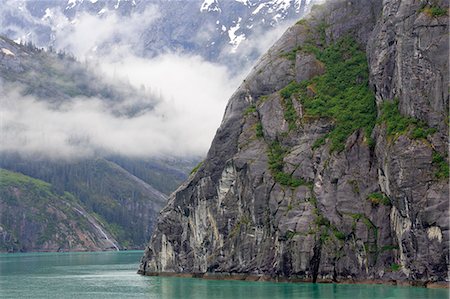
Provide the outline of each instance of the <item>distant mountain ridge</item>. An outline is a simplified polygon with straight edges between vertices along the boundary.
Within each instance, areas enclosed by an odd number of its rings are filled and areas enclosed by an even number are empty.
[[[137,15],[153,7],[156,20],[143,28],[140,36],[133,46],[140,56],[150,57],[166,51],[177,51],[201,56],[210,61],[239,65],[240,60],[254,60],[261,54],[255,49],[248,51],[252,42],[245,44],[246,40],[273,29],[280,25],[292,23],[306,13],[313,4],[321,1],[315,0],[232,0],[228,1],[212,0],[173,1],[161,0],[128,0],[108,1],[102,0],[94,1],[82,0],[52,1],[29,0],[20,2],[7,1],[0,5],[0,15],[2,15],[2,33],[14,39],[33,40],[38,46],[55,46],[55,33],[62,24],[63,19],[69,28],[75,24],[80,16],[86,14],[99,18],[103,18],[113,14],[130,17]]]
[[[173,52],[199,56],[211,62],[217,62],[232,70],[239,70],[243,64],[256,59],[260,54],[260,47],[251,39],[257,39],[271,30],[300,18],[316,0],[195,1],[83,0],[53,1],[27,0],[23,1],[4,1],[0,3],[1,33],[17,42],[0,36],[0,90],[7,105],[21,104],[23,99],[41,103],[54,110],[69,109],[74,99],[83,104],[85,99],[93,99],[112,115],[117,117],[130,118],[152,110],[159,100],[157,96],[142,89],[136,89],[127,82],[109,81],[98,74],[95,65],[78,62],[70,53],[71,49],[60,47],[57,34],[61,27],[69,33],[82,17],[99,18],[116,18],[120,20],[137,20],[138,26],[145,26],[137,32],[125,31],[134,38],[125,40],[136,55],[149,58],[162,53]],[[30,140],[16,140],[17,132],[23,129],[20,122],[9,121],[4,133],[0,156],[0,167],[6,170],[20,173],[49,183],[56,197],[67,192],[73,195],[87,213],[96,219],[110,237],[115,239],[119,248],[142,248],[152,232],[155,217],[165,202],[167,195],[174,191],[198,162],[198,158],[178,158],[166,157],[144,158],[129,157],[119,153],[108,153],[100,146],[93,146],[90,137],[75,134],[64,140],[69,152],[29,152],[25,149],[17,150],[17,143],[30,144]],[[89,50],[99,54],[108,53],[116,42],[120,43],[122,36],[100,41]],[[66,244],[61,250],[85,250],[80,244],[72,248]],[[24,247],[8,247],[14,250],[40,250],[28,245]],[[20,100],[10,98],[11,89]],[[4,230],[10,235],[14,227],[10,226]],[[56,250],[53,245],[42,250]],[[50,140],[46,149],[53,149]],[[155,17],[155,21],[149,22],[145,19]]]
[[[35,198],[41,214],[48,210],[48,204],[59,205],[68,200],[64,195],[68,192],[78,208],[87,216],[82,218],[71,210],[65,211],[57,208],[59,217],[70,219],[92,219],[119,248],[142,248],[151,233],[155,217],[166,201],[167,194],[173,191],[197,162],[196,160],[176,158],[136,158],[108,154],[100,150],[78,156],[68,153],[64,155],[57,152],[49,153],[21,149],[18,145],[28,147],[31,140],[17,140],[23,127],[20,119],[2,119],[2,143],[0,147],[0,168],[6,169],[0,178],[3,188],[0,197],[3,212],[12,215],[0,217],[0,225],[4,238],[0,240],[0,250],[12,251],[21,250],[106,250],[111,244],[101,241],[102,236],[88,231],[96,228],[92,221],[81,227],[76,226],[79,220],[73,221],[75,227],[67,225],[66,232],[75,239],[86,234],[91,234],[90,241],[65,243],[54,234],[41,235],[47,230],[58,231],[56,222],[47,222],[44,216],[24,221],[20,223],[9,217],[16,214],[31,215],[32,211],[27,209],[26,203]],[[47,52],[36,48],[32,45],[20,45],[0,36],[0,92],[3,110],[9,105],[17,105],[31,97],[36,101],[44,103],[56,110],[75,100],[79,101],[88,100],[93,96],[98,101],[106,103],[110,113],[125,117],[129,117],[153,107],[156,98],[125,83],[105,81],[89,68],[62,53]],[[48,184],[44,195],[36,196],[35,188],[27,189],[21,182],[34,182],[35,178]],[[68,140],[68,145],[73,147],[74,153],[88,146],[82,136],[78,138],[76,136]],[[46,241],[38,242],[27,237],[31,226],[39,226],[43,231],[34,231],[33,238],[43,237]],[[7,178],[22,178],[18,175],[10,175],[8,171],[24,174],[30,178],[15,181]],[[18,89],[16,98],[9,98],[11,89]],[[23,196],[15,196],[17,188]],[[34,205],[30,205],[28,209],[34,209]]]
[[[84,209],[81,202],[76,199],[73,195],[67,192],[60,194],[55,193],[51,184],[17,173],[0,168],[0,252],[35,251],[74,251],[119,250],[118,243],[101,222]]]

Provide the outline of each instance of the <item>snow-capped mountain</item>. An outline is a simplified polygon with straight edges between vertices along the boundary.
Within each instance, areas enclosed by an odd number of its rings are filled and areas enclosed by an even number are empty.
[[[265,35],[279,27],[280,31],[300,17],[318,0],[194,0],[190,1],[170,0],[69,0],[65,1],[47,0],[7,0],[0,3],[1,28],[0,33],[16,40],[31,40],[39,46],[62,48],[77,54],[73,47],[60,41],[85,21],[93,23],[92,33],[100,31],[97,42],[89,50],[100,51],[119,41],[129,44],[138,55],[151,57],[165,51],[173,51],[199,55],[210,61],[233,62],[239,64],[241,59],[252,60],[262,52],[252,40]],[[108,38],[101,36],[102,26],[95,26],[95,19],[110,20],[116,25],[130,26],[130,29],[119,28]]]

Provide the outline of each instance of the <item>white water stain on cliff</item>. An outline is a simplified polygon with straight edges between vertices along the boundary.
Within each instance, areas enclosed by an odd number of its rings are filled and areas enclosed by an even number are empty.
[[[429,240],[431,241],[435,239],[440,243],[442,242],[442,233],[440,228],[435,226],[434,226],[427,228],[427,235]]]
[[[214,217],[209,208],[207,210],[207,216],[210,223],[210,226],[213,232],[214,240],[219,244],[216,244],[216,247],[220,247],[219,248],[223,246],[223,238],[221,234],[219,234],[219,229],[218,231],[217,223]]]
[[[160,257],[161,271],[165,271],[167,269],[167,265],[173,260],[174,254],[172,246],[170,242],[168,242],[165,234],[162,234],[161,241],[161,250]]]
[[[390,218],[392,230],[395,232],[398,245],[399,243],[400,261],[402,266],[402,270],[408,277],[411,271],[404,266],[407,264],[406,258],[404,253],[404,249],[401,241],[403,237],[403,235],[410,232],[412,224],[411,220],[402,216],[395,206],[392,207]]]
[[[222,203],[226,196],[229,192],[234,192],[234,191],[233,187],[236,181],[236,175],[237,177],[236,171],[232,163],[230,162],[229,164],[228,162],[222,173],[221,178],[219,181],[218,191],[218,208],[220,208],[221,203]]]
[[[190,215],[188,219],[188,228],[187,228],[190,232],[189,237],[190,235],[189,244],[193,248],[194,256],[194,267],[195,271],[206,272],[207,268],[207,251],[203,244],[204,244],[204,240],[210,238],[210,222],[208,218],[209,211],[207,205],[207,201],[203,199],[198,195],[199,200],[194,211]]]

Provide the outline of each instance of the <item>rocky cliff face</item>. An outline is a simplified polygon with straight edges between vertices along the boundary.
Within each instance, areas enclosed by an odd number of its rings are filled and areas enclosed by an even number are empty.
[[[448,161],[446,150],[448,131],[448,46],[447,23],[448,5],[442,1],[331,1],[313,10],[309,18],[292,26],[261,60],[232,97],[207,157],[199,170],[172,195],[159,217],[158,224],[143,258],[139,272],[148,275],[171,272],[204,274],[223,273],[269,276],[303,280],[384,280],[439,281],[448,279],[449,248]]]

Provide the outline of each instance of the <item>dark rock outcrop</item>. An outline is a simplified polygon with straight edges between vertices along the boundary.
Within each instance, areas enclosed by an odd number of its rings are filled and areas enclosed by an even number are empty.
[[[331,1],[313,10],[309,18],[291,27],[260,61],[231,99],[206,159],[198,171],[173,194],[159,216],[158,224],[140,265],[139,273],[149,275],[161,273],[226,273],[290,278],[294,280],[377,280],[442,281],[448,279],[449,248],[448,161],[446,150],[448,107],[448,64],[447,5],[442,0],[431,3],[415,1]],[[376,118],[369,133],[361,127],[349,134],[337,150],[331,134],[339,126],[333,117],[317,117],[303,99],[314,98],[318,92],[313,78],[331,70],[320,64],[327,52],[317,53],[316,49],[323,49],[349,36],[366,51],[373,105],[377,105]],[[287,93],[290,86],[305,90],[304,94]],[[429,13],[430,7],[440,8],[438,15]],[[365,80],[357,75],[354,86]],[[353,59],[344,52],[343,60]]]

